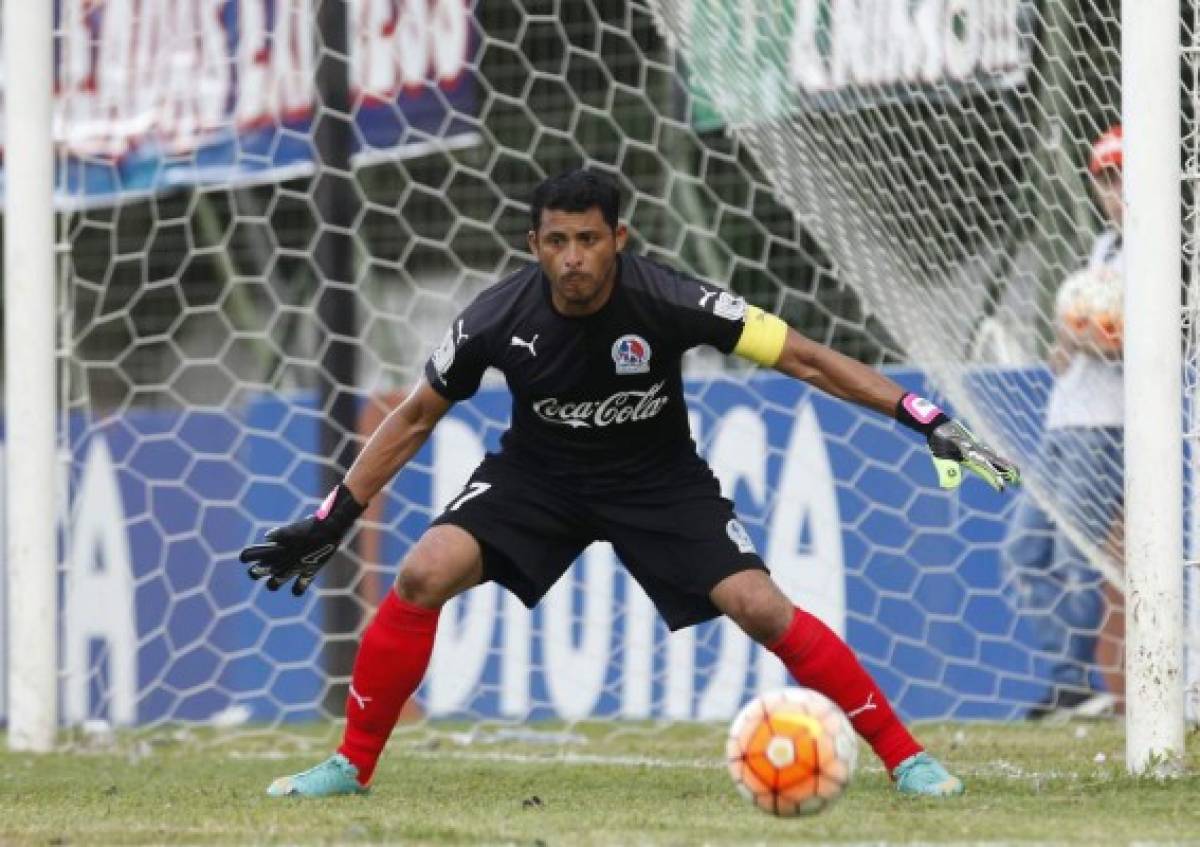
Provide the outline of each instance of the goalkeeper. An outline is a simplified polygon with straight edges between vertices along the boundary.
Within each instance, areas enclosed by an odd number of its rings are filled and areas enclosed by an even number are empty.
[[[1056,296],[1056,343],[1049,360],[1056,378],[1047,405],[1039,465],[1048,478],[1057,513],[1095,544],[1119,560],[1122,543],[1123,486],[1122,249],[1122,136],[1119,124],[1102,134],[1093,144],[1089,167],[1098,204],[1107,224],[1095,240],[1086,266],[1065,280]],[[1017,587],[1020,615],[1027,621],[1048,668],[1051,683],[1044,697],[1029,710],[1026,717],[1037,720],[1054,714],[1094,716],[1111,708],[1115,697],[1093,685],[1092,676],[1106,605],[1101,588],[1103,578],[1073,539],[1027,493],[1018,499],[1002,552],[1003,563]]]
[[[943,486],[958,485],[965,467],[1000,489],[1017,481],[1017,469],[928,402],[864,365],[806,338],[730,293],[624,251],[628,229],[618,222],[619,194],[614,181],[593,171],[575,170],[545,181],[533,193],[528,245],[537,262],[517,271],[484,292],[460,314],[426,364],[424,378],[377,429],[347,475],[312,516],[268,533],[266,542],[242,551],[251,577],[301,594],[336,551],[367,504],[413,457],[452,404],[474,395],[488,366],[502,371],[513,395],[512,422],[498,453],[490,454],[405,557],[396,582],[365,629],[352,673],[343,742],[336,753],[312,769],[274,781],[268,794],[323,796],[365,791],[398,716],[426,673],[442,604],[472,586],[494,579],[532,608],[592,541],[608,540],[673,631],[725,614],[779,657],[797,681],[828,696],[845,711],[904,794],[937,796],[961,793],[963,784],[923,749],[898,719],[885,696],[837,633],[790,601],[776,585],[690,436],[681,371],[682,353],[702,343],[739,355],[894,418],[926,437]]]

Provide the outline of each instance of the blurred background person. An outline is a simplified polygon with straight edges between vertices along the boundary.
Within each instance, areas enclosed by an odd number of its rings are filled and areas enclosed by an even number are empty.
[[[1115,697],[1098,675],[1097,654],[1107,610],[1103,576],[1070,534],[1092,548],[1091,556],[1101,555],[1117,563],[1123,561],[1122,536],[1123,501],[1122,224],[1122,133],[1119,124],[1100,135],[1092,146],[1089,167],[1095,197],[1104,221],[1085,265],[1062,282],[1054,302],[1056,339],[1048,360],[1054,379],[1046,409],[1041,452],[1042,491],[1052,499],[1044,510],[1027,489],[1021,493],[1002,550],[1003,565],[1016,586],[1020,615],[1032,631],[1042,660],[1050,662],[1051,685],[1044,698],[1030,709],[1026,716],[1035,720],[1054,714],[1096,715],[1113,709]]]

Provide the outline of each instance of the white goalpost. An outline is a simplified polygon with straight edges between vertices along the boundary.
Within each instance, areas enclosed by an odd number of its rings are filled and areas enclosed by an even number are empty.
[[[56,403],[56,297],[54,183],[54,147],[51,129],[53,74],[52,4],[12,2],[3,3],[4,95],[4,224],[5,408],[6,562],[7,590],[0,593],[7,602],[7,613],[0,616],[8,625],[8,744],[11,749],[45,752],[53,748],[58,727],[57,690],[57,454],[59,433]]]
[[[409,469],[374,501],[351,542],[302,599],[266,593],[234,562],[241,547],[315,506],[333,478],[420,370],[457,312],[483,288],[525,261],[526,197],[543,177],[583,163],[619,176],[634,249],[732,290],[820,341],[887,370],[907,387],[936,397],[1027,470],[1029,499],[1083,554],[1074,574],[1033,603],[1011,570],[1014,501],[973,482],[948,496],[929,474],[923,444],[883,419],[700,352],[685,374],[696,442],[785,591],[847,638],[907,719],[1019,720],[1073,685],[1126,708],[1128,770],[1164,773],[1184,748],[1184,509],[1197,472],[1182,423],[1200,352],[1183,341],[1181,289],[1181,212],[1194,201],[1181,186],[1180,11],[1166,0],[873,0],[580,0],[566,4],[475,0],[184,0],[4,2],[5,551],[0,594],[0,714],[13,750],[54,750],[63,728],[205,726],[215,736],[299,724],[338,725],[355,640],[408,548],[506,426],[510,401],[498,380],[456,407]],[[786,682],[780,663],[723,622],[669,635],[610,547],[595,545],[534,613],[489,583],[461,597],[443,614],[431,670],[410,711],[418,734],[447,719],[477,724],[727,720],[748,697]],[[1087,162],[1093,140],[1118,120],[1124,125],[1125,266],[1124,337],[1125,435],[1060,433],[1056,465],[1045,448],[1060,287],[1089,263],[1089,245],[1104,228]],[[1124,496],[1100,483],[1070,504],[1057,495],[1063,473],[1124,449]],[[1123,508],[1125,561],[1105,542]],[[1121,357],[1121,342],[1087,351],[1108,367]]]
[[[1127,767],[1134,773],[1175,768],[1184,750],[1184,615],[1182,380],[1181,297],[1182,182],[1179,109],[1180,31],[1177,2],[1122,2],[1123,113],[1126,199],[1125,383],[1126,411],[1126,565]]]

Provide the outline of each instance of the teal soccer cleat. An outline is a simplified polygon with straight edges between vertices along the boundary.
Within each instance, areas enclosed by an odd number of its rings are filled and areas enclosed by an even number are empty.
[[[368,789],[357,782],[357,769],[343,754],[337,753],[312,768],[294,775],[281,777],[272,782],[267,790],[267,794],[274,797],[294,796],[305,797],[325,797],[367,793]]]
[[[962,794],[965,789],[961,780],[949,773],[941,763],[927,753],[921,752],[906,759],[895,768],[892,775],[896,783],[897,790],[902,794],[914,796],[943,797]]]

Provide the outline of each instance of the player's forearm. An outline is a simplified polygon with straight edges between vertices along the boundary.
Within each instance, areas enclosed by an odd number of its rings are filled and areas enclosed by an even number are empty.
[[[425,443],[441,415],[437,410],[430,410],[423,404],[419,388],[402,403],[390,412],[372,435],[352,466],[344,481],[356,501],[364,505],[377,494],[412,458]]]
[[[877,370],[805,337],[794,331],[789,331],[781,356],[774,367],[782,373],[804,381],[835,397],[872,409],[890,417],[894,415],[898,403],[905,392],[900,386]]]
[[[781,354],[774,367],[783,373],[805,381],[834,396],[874,410],[893,418],[906,427],[923,435],[927,440],[941,488],[954,488],[962,483],[963,467],[977,474],[998,491],[1020,482],[1020,473],[1016,465],[998,454],[928,400],[914,393],[906,392],[896,383],[878,371],[804,337],[794,331],[789,331]]]

